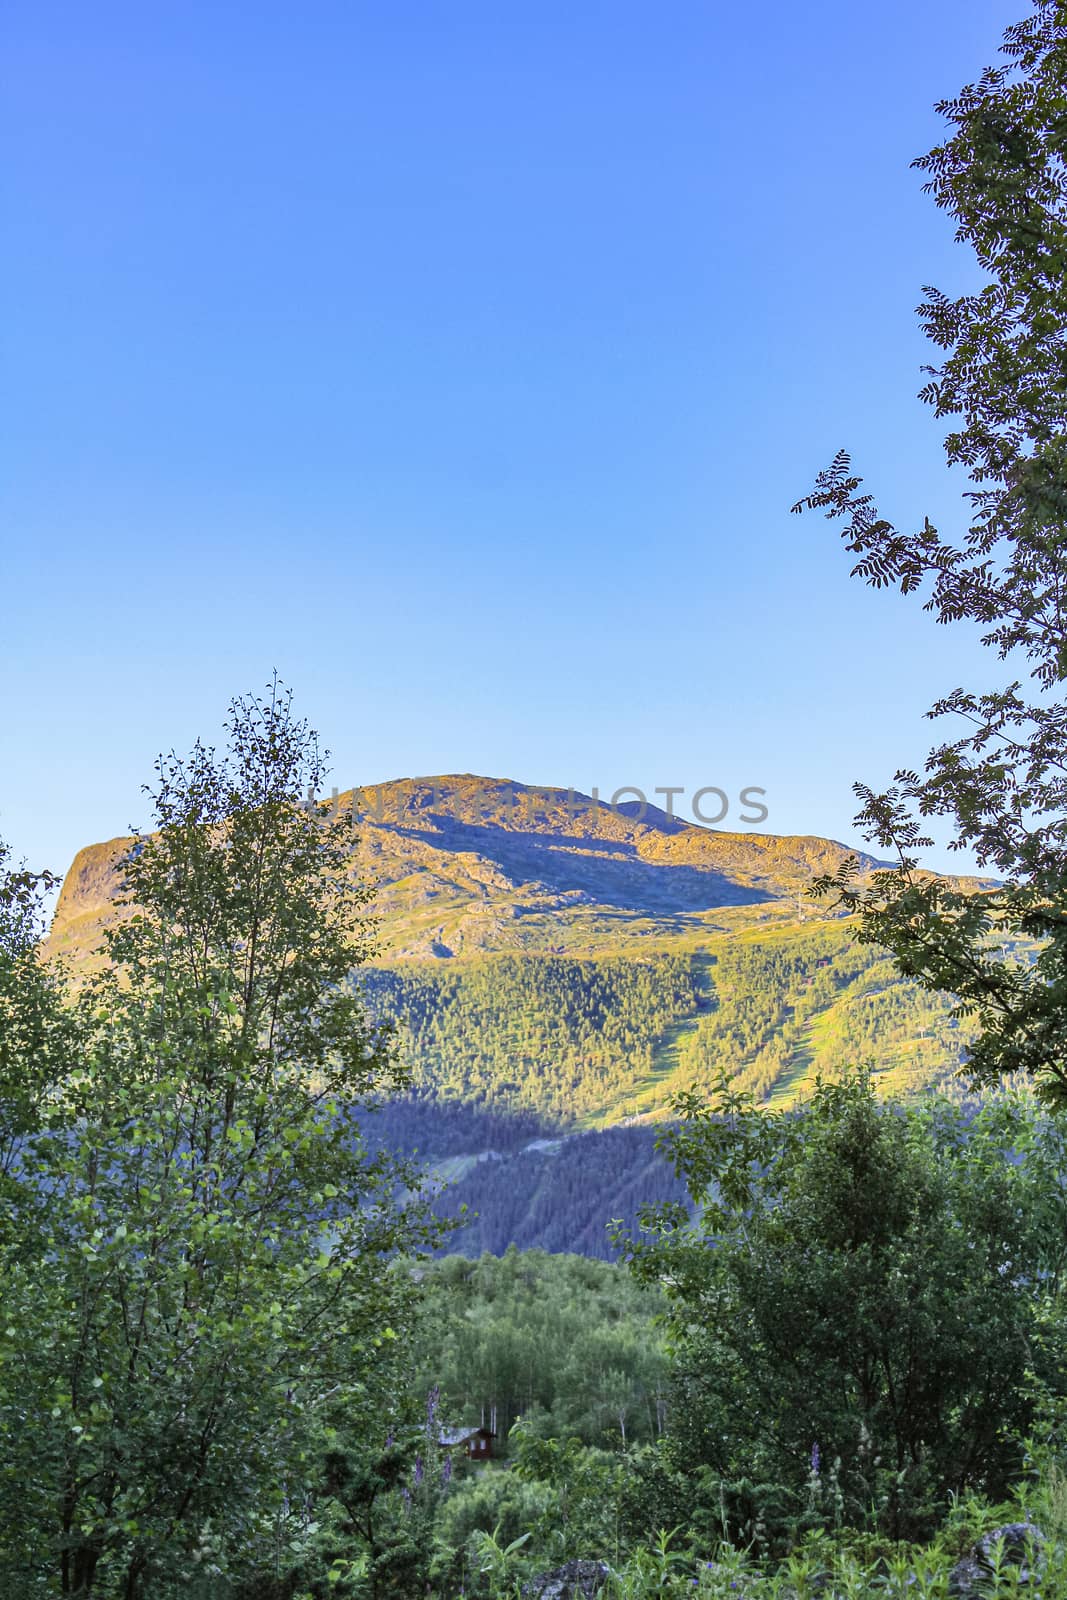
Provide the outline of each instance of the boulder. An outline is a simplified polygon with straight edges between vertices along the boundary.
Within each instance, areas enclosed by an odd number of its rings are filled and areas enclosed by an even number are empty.
[[[550,1572],[536,1576],[525,1585],[522,1591],[524,1600],[590,1600],[600,1592],[608,1578],[610,1570],[607,1564],[600,1560],[573,1560]]]
[[[1000,1565],[1002,1570],[1011,1569],[1015,1581],[1021,1586],[1039,1580],[1044,1534],[1035,1524],[1024,1522],[1001,1526],[982,1536],[956,1565],[950,1574],[948,1592],[953,1600],[975,1600],[990,1594],[989,1581],[994,1568],[997,1546],[1001,1547]]]

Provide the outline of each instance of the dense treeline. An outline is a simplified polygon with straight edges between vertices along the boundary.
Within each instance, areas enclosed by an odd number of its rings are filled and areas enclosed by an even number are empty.
[[[740,941],[723,947],[713,968],[717,1006],[679,1040],[679,1087],[689,1090],[705,1088],[724,1070],[734,1075],[738,1086],[764,1099],[818,1076],[835,1077],[860,1061],[877,1059],[889,1091],[931,1086],[957,1064],[961,1040],[949,1020],[949,1001],[906,982],[880,950],[855,944],[837,930],[819,929],[774,942]]]
[[[405,1058],[410,1061],[416,1085],[485,1106],[521,1106],[568,1122],[599,1109],[636,1089],[652,1070],[656,1043],[674,1020],[695,1015],[706,1001],[695,960],[687,955],[657,955],[644,959],[587,960],[506,955],[444,969],[393,969],[367,976],[368,997],[380,1013],[398,1019]]]
[[[577,1437],[587,1444],[618,1448],[660,1436],[665,1426],[668,1368],[662,1332],[656,1321],[666,1307],[661,1295],[614,1267],[579,1256],[510,1249],[501,1257],[448,1256],[426,1269],[423,1281],[425,1308],[417,1349],[417,1383],[440,1390],[440,1415],[446,1422],[489,1425],[497,1435],[497,1453],[507,1450],[507,1436],[518,1418],[544,1436]]]
[[[480,1146],[465,1141],[460,1104],[495,1113],[520,1111],[555,1127],[664,1108],[675,1091],[707,1089],[724,1069],[763,1099],[808,1090],[817,1075],[838,1076],[856,1062],[877,1059],[887,1092],[907,1092],[941,1083],[960,1063],[963,1035],[948,1018],[949,1002],[904,980],[880,950],[859,945],[839,925],[820,923],[814,927],[728,940],[702,952],[590,960],[552,956],[502,956],[447,966],[380,969],[365,976],[368,997],[379,1015],[396,1020],[399,1048],[424,1101],[431,1095],[435,1116],[451,1119],[455,1137],[444,1147],[429,1124],[418,1148],[444,1154],[508,1148],[499,1137]]]
[[[362,1123],[368,1148],[418,1160],[427,1175],[427,1186],[437,1190],[433,1212],[456,1225],[441,1245],[441,1253],[501,1255],[511,1247],[577,1254],[612,1261],[618,1253],[609,1235],[608,1223],[620,1220],[629,1231],[638,1226],[641,1205],[687,1201],[686,1188],[656,1144],[666,1124],[639,1124],[569,1135],[533,1113],[484,1110],[422,1092],[404,1095],[385,1103]]]
[[[481,1107],[423,1089],[385,1100],[363,1119],[364,1136],[371,1147],[388,1149],[408,1155],[437,1159],[492,1151],[500,1153],[518,1150],[538,1139],[555,1137],[560,1130],[558,1122],[522,1108],[503,1110]]]
[[[498,1256],[512,1246],[578,1254],[603,1260],[613,1260],[618,1253],[608,1233],[608,1223],[618,1219],[629,1231],[637,1227],[642,1205],[688,1201],[686,1187],[655,1147],[656,1129],[640,1126],[582,1134],[546,1148],[524,1150],[511,1156],[474,1162],[438,1199],[434,1209],[441,1217],[458,1218],[466,1206],[467,1223],[447,1240],[447,1249],[474,1256],[486,1251]]]

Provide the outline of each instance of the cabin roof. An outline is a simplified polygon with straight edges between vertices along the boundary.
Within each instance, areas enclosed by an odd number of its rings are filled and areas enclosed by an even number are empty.
[[[443,1428],[438,1431],[438,1444],[442,1446],[450,1446],[466,1442],[473,1437],[481,1435],[490,1438],[496,1438],[495,1432],[483,1426],[466,1426],[462,1427]]]

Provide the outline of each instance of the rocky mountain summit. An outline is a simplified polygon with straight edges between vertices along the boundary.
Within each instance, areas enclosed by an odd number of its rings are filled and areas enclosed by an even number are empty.
[[[332,810],[354,811],[359,820],[358,866],[374,897],[371,912],[379,921],[380,951],[389,960],[435,960],[507,950],[594,950],[658,932],[668,937],[685,929],[715,931],[725,912],[730,927],[795,913],[813,877],[837,867],[852,852],[834,840],[699,827],[637,800],[612,803],[572,791],[467,775],[402,780],[334,795],[327,803]],[[121,865],[133,842],[127,835],[80,850],[64,880],[50,936],[49,947],[79,963],[92,957],[121,887]],[[874,867],[873,858],[860,856],[861,868]]]

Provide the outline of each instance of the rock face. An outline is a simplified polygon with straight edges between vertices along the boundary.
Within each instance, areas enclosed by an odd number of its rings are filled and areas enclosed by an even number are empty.
[[[948,1591],[953,1600],[976,1600],[989,1593],[989,1580],[998,1562],[1002,1571],[1010,1570],[1015,1581],[1021,1586],[1039,1582],[1044,1534],[1035,1524],[1017,1523],[1002,1526],[984,1535],[951,1571]]]
[[[607,1582],[610,1570],[606,1563],[594,1560],[572,1560],[561,1567],[531,1579],[522,1590],[524,1600],[590,1600],[599,1593]]]

